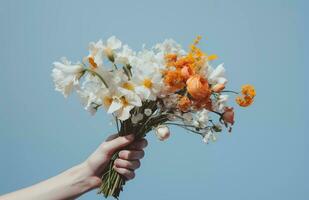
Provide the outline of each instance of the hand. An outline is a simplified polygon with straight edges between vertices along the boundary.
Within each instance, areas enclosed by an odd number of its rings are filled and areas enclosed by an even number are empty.
[[[27,188],[1,196],[0,195],[0,200],[17,200],[21,199],[26,200],[69,200],[77,198],[84,193],[101,185],[101,177],[111,158],[115,152],[119,151],[119,158],[114,161],[114,169],[129,180],[135,177],[134,170],[140,166],[140,159],[145,155],[143,150],[147,145],[147,141],[144,139],[134,141],[134,135],[131,135],[120,137],[113,135],[100,145],[99,148],[82,163],[56,176]]]
[[[145,155],[143,150],[147,145],[147,140],[141,139],[134,141],[134,134],[125,136],[119,137],[115,135],[110,136],[106,141],[102,143],[96,151],[85,161],[89,169],[89,176],[92,178],[93,188],[97,187],[101,185],[101,177],[107,166],[112,156],[115,152],[119,151],[118,157],[114,163],[114,169],[120,174],[127,178],[127,180],[133,179],[135,176],[134,170],[140,167],[140,160]]]

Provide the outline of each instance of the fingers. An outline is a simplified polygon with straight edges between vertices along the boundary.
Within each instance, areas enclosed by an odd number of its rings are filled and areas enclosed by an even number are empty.
[[[116,151],[130,144],[134,140],[134,136],[133,134],[129,134],[131,135],[117,137],[117,138],[109,140],[103,143],[102,147],[101,147],[103,152],[107,154],[107,155],[111,155]]]
[[[142,150],[123,150],[121,151],[120,151],[118,155],[119,155],[119,158],[127,160],[136,160],[140,159],[144,157],[144,151]]]
[[[139,159],[141,159],[144,157],[144,153],[143,149],[147,146],[147,140],[143,139],[140,139],[132,143],[127,147],[126,146],[125,150],[121,150],[118,155],[119,158],[114,161],[114,169],[120,174],[127,178],[127,180],[133,179],[135,176],[134,170],[135,170],[141,166]]]
[[[142,139],[138,140],[129,145],[128,148],[125,149],[136,150],[141,150],[145,148],[146,146],[147,148],[148,143],[146,139]]]
[[[134,171],[128,170],[130,169],[123,168],[119,168],[115,166],[114,165],[114,170],[118,172],[120,174],[126,177],[128,181],[129,180],[130,180],[134,178],[135,176],[135,175]]]
[[[129,170],[134,170],[140,167],[140,161],[138,160],[133,160],[131,161],[118,158],[118,160],[117,158],[114,162],[115,167],[122,168],[131,169]]]

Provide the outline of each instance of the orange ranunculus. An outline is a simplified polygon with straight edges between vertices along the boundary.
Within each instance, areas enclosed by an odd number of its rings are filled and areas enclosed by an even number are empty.
[[[164,81],[165,85],[167,85],[170,92],[174,92],[181,89],[185,87],[185,81],[181,74],[181,72],[177,70],[172,70],[174,71],[167,71],[165,72]]]
[[[199,110],[203,108],[204,108],[210,111],[212,110],[212,102],[210,98],[208,97],[206,97],[206,98],[194,101],[193,104],[194,104],[194,108],[197,110]]]
[[[232,107],[226,107],[224,112],[222,116],[223,121],[226,123],[230,123],[232,126],[234,123],[234,112]]]
[[[182,96],[177,105],[177,106],[180,110],[184,112],[188,111],[191,105],[191,101],[187,96],[183,96],[183,98]]]
[[[192,97],[197,100],[200,100],[205,98],[209,96],[210,95],[209,84],[208,86],[208,81],[200,75],[198,74],[192,76],[187,80],[186,85],[187,83],[187,90]]]
[[[195,74],[194,68],[193,70],[191,67],[186,66],[181,69],[181,74],[186,81],[191,76],[194,74]]]

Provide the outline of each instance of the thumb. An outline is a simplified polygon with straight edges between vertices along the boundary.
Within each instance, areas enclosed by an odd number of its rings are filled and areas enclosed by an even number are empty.
[[[120,136],[116,138],[105,142],[104,145],[104,150],[103,150],[107,155],[111,155],[116,151],[126,146],[132,142],[133,142],[134,138],[134,134],[129,134],[131,135],[121,136]]]

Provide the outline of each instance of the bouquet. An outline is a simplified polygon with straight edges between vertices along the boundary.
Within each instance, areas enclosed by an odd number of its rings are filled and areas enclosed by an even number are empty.
[[[92,114],[103,108],[114,118],[118,133],[121,136],[131,133],[135,133],[135,138],[144,137],[153,129],[159,140],[165,140],[170,136],[169,125],[178,126],[194,134],[201,136],[205,143],[216,140],[217,135],[225,128],[230,132],[234,123],[234,108],[227,105],[229,94],[239,95],[234,99],[239,106],[246,107],[252,104],[256,94],[253,85],[243,85],[240,92],[226,90],[227,80],[223,63],[214,68],[212,64],[218,57],[214,54],[207,54],[198,47],[201,37],[197,36],[187,52],[171,38],[150,48],[143,47],[141,51],[135,52],[127,45],[123,45],[121,41],[112,35],[106,42],[101,41],[89,43],[89,55],[83,58],[81,62],[72,63],[65,58],[60,62],[54,62],[54,67],[52,75],[56,90],[62,93],[66,98],[74,89],[80,98],[84,108]],[[106,197],[111,196],[118,198],[127,180],[112,169],[113,161],[117,158],[118,152],[113,155],[107,169],[102,176],[102,184],[98,191]]]

